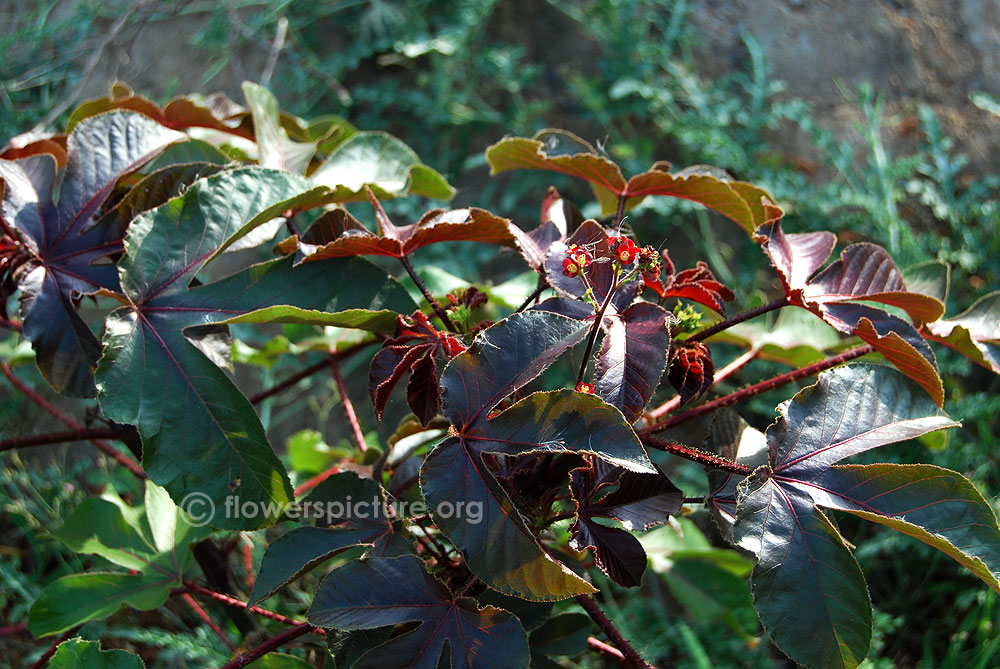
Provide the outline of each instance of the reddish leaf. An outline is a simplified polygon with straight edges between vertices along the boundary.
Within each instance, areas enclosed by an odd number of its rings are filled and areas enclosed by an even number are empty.
[[[668,314],[662,307],[648,302],[641,302],[631,306],[619,316],[613,315],[605,319],[606,333],[596,360],[595,371],[595,389],[597,394],[610,404],[619,408],[630,423],[638,419],[657,387],[666,365],[666,353],[670,345],[670,336],[666,326]]]
[[[131,88],[116,81],[107,97],[87,101],[78,106],[72,114],[67,126],[68,133],[84,119],[113,110],[128,110],[142,114],[169,128],[183,130],[194,127],[208,128],[239,136],[251,140],[255,139],[251,122],[244,122],[250,117],[247,111],[221,93],[207,97],[204,104],[200,104],[189,98],[183,97],[173,98],[163,109],[149,99],[134,94]]]
[[[626,182],[619,167],[608,159],[598,155],[596,149],[584,140],[564,131],[543,130],[532,139],[513,137],[508,137],[486,149],[486,157],[491,166],[491,175],[513,169],[538,169],[562,173],[583,179],[603,187],[617,194],[624,190]]]
[[[438,415],[440,408],[440,391],[433,348],[412,365],[412,371],[407,387],[407,401],[410,408],[424,426],[428,425],[433,418]]]
[[[929,295],[907,292],[902,275],[889,255],[881,246],[868,243],[857,243],[849,246],[842,252],[841,257],[808,283],[803,294],[807,301],[827,303],[836,301],[861,300],[877,302],[896,306],[905,310],[916,323],[937,321],[944,314],[944,303]]]
[[[516,241],[511,222],[482,209],[433,210],[424,215],[416,224],[396,228],[378,205],[376,213],[381,235],[372,233],[346,210],[338,209],[325,213],[298,241],[286,240],[278,248],[286,254],[297,250],[298,262],[312,262],[330,258],[362,255],[407,256],[417,249],[433,243],[452,241],[469,241],[515,246]]]
[[[645,287],[650,288],[660,297],[659,303],[671,297],[675,297],[692,300],[704,305],[723,315],[725,314],[724,302],[734,300],[734,294],[723,284],[716,279],[705,262],[699,261],[694,269],[685,270],[675,274],[673,264],[667,251],[663,250],[663,255],[666,274],[665,279],[647,274],[643,278]]]
[[[667,521],[668,517],[679,512],[683,502],[683,494],[660,471],[654,474],[633,472],[597,460],[588,466],[571,471],[571,489],[576,507],[576,518],[570,529],[572,549],[580,551],[592,547],[599,567],[615,582],[625,587],[638,587],[647,563],[646,554],[638,540],[628,532],[594,522],[596,516],[620,521],[626,529],[634,531],[646,530]]]
[[[699,396],[711,387],[714,381],[714,365],[710,350],[704,343],[692,341],[675,341],[672,346],[668,377],[672,386],[680,393],[681,406],[690,400]]]
[[[402,378],[421,357],[433,349],[433,345],[425,344],[412,347],[400,346],[386,346],[379,350],[372,360],[369,373],[369,390],[377,418],[381,418],[391,392]]]
[[[908,323],[879,309],[859,304],[854,301],[876,301],[905,308],[915,320],[940,316],[943,311],[943,303],[932,297],[906,291],[901,274],[885,251],[876,245],[864,243],[851,245],[842,252],[841,257],[813,279],[808,278],[823,264],[836,242],[831,233],[784,234],[779,221],[759,228],[755,237],[761,244],[781,278],[789,303],[809,310],[840,331],[858,336],[871,345],[898,368],[922,386],[940,406],[943,402],[943,388],[933,353],[920,334]]]
[[[26,134],[13,138],[0,154],[0,159],[9,160],[17,160],[40,154],[48,154],[54,156],[60,169],[68,164],[67,134],[62,134],[47,136],[40,136],[35,133],[26,133]]]

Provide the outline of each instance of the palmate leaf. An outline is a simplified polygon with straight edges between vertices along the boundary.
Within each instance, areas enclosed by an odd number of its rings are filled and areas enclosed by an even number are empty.
[[[149,474],[179,501],[192,492],[204,493],[221,510],[227,496],[236,494],[242,502],[261,503],[268,510],[254,518],[228,518],[217,512],[212,524],[230,528],[258,527],[271,523],[292,494],[283,466],[272,451],[254,409],[227,376],[187,336],[190,328],[239,322],[296,322],[392,331],[398,311],[411,312],[416,307],[398,283],[362,259],[340,259],[293,269],[291,257],[257,265],[215,283],[192,286],[192,280],[205,265],[257,226],[289,210],[303,209],[325,202],[329,192],[291,174],[257,167],[225,172],[197,182],[181,196],[137,218],[130,227],[119,269],[127,304],[113,312],[107,320],[104,355],[96,375],[104,414],[116,421],[137,425],[143,441],[143,465]]]
[[[303,502],[301,509],[317,518],[320,526],[295,528],[270,543],[264,555],[247,606],[258,604],[292,581],[339,553],[351,547],[361,545],[372,546],[367,555],[381,557],[391,557],[405,553],[406,541],[400,538],[398,525],[391,522],[384,512],[384,495],[380,485],[371,479],[362,478],[352,472],[342,472],[329,477],[317,486]]]
[[[648,302],[640,302],[630,306],[619,315],[613,314],[605,318],[605,336],[596,359],[594,377],[595,393],[610,404],[620,409],[629,422],[637,420],[654,393],[666,366],[667,351],[670,347],[670,335],[666,325],[669,314],[661,306]]]
[[[571,471],[571,490],[576,507],[576,517],[570,529],[571,547],[579,551],[593,547],[598,566],[613,580],[624,587],[635,587],[639,585],[647,564],[647,557],[638,539],[627,531],[595,522],[596,517],[617,519],[628,530],[637,531],[646,530],[666,522],[668,517],[679,512],[683,502],[683,494],[661,473],[637,473],[596,460],[589,466]]]
[[[602,155],[595,147],[571,133],[558,130],[542,130],[532,138],[508,137],[488,148],[485,154],[493,174],[513,169],[539,169],[567,174],[590,182],[599,201],[604,215],[615,214],[620,196],[626,197],[626,210],[637,205],[647,196],[660,195],[687,199],[713,209],[733,220],[750,234],[769,219],[761,200],[770,198],[766,192],[749,183],[736,181],[721,170],[705,166],[694,166],[672,173],[668,163],[657,163],[648,171],[634,176],[626,181],[618,165]]]
[[[785,234],[778,219],[758,228],[755,236],[781,278],[789,304],[807,309],[841,332],[856,335],[873,347],[900,370],[923,387],[939,406],[943,405],[944,391],[933,352],[918,331],[906,321],[885,311],[857,302],[873,301],[902,308],[918,323],[934,321],[943,313],[944,305],[934,297],[907,291],[901,274],[886,251],[877,245],[866,243],[854,244],[845,248],[839,259],[811,279],[833,250],[836,240],[830,232]]]
[[[356,669],[410,667],[417,669],[435,669],[441,662],[456,669],[471,669],[477,667],[520,669],[529,663],[528,638],[515,615],[491,606],[479,608],[475,599],[451,596],[443,584],[425,571],[420,560],[415,557],[375,558],[352,562],[331,572],[321,583],[307,615],[308,622],[318,626],[346,630],[364,630],[418,621],[419,626],[369,650],[352,665]]]
[[[120,177],[152,159],[157,152],[183,136],[139,114],[117,112],[90,118],[76,127],[67,140],[69,157],[65,172],[58,172],[54,157],[42,153],[16,162],[0,161],[0,179],[7,183],[0,216],[21,235],[33,257],[21,271],[19,283],[25,337],[32,342],[41,374],[59,392],[74,396],[94,396],[93,368],[100,354],[99,342],[75,309],[80,296],[104,290],[118,291],[117,270],[106,257],[121,251],[121,229],[119,225],[93,224]]]
[[[871,610],[864,579],[846,544],[820,508],[839,509],[891,527],[928,543],[954,557],[996,590],[1000,573],[1000,531],[992,508],[965,478],[956,473],[928,465],[835,466],[839,460],[880,446],[956,425],[915,385],[887,367],[856,364],[823,373],[818,382],[781,407],[781,416],[767,431],[768,463],[738,485],[735,541],[757,554],[758,562],[751,577],[756,609],[771,637],[794,660],[808,666],[856,666],[867,654],[871,631]]]
[[[208,534],[208,528],[192,525],[191,521],[171,500],[163,489],[147,480],[143,507],[129,507],[113,493],[84,501],[54,535],[74,551],[98,555],[119,566],[133,571],[74,574],[60,578],[46,587],[31,607],[29,629],[36,637],[60,633],[86,621],[107,617],[125,604],[144,610],[156,609],[166,601],[171,587],[178,586],[193,558],[189,546]]]
[[[640,302],[627,307],[621,314],[613,312],[606,314],[602,324],[605,335],[597,354],[594,375],[595,393],[610,404],[618,408],[629,422],[637,420],[656,389],[666,366],[667,351],[670,346],[670,336],[666,324],[668,313],[657,304]],[[593,307],[583,301],[560,298],[550,298],[532,308],[532,311],[547,311],[590,323],[596,316]]]
[[[442,376],[445,415],[454,425],[453,435],[438,445],[425,461],[421,471],[421,488],[438,526],[464,554],[471,570],[496,590],[530,599],[551,600],[594,591],[591,586],[550,557],[544,550],[483,459],[485,454],[515,455],[576,452],[594,455],[631,471],[656,472],[629,425],[618,411],[597,397],[567,390],[533,393],[490,419],[491,410],[502,400],[532,380],[569,347],[582,340],[588,329],[586,324],[548,312],[518,313],[480,333],[468,351],[453,359]]]

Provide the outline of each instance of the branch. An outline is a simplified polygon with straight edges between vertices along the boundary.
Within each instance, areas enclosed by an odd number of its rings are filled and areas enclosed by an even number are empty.
[[[763,314],[783,307],[788,305],[787,297],[783,296],[768,304],[739,314],[737,314],[714,325],[696,333],[689,338],[688,341],[701,341],[710,337],[735,325]]]
[[[189,593],[183,593],[181,597],[200,619],[207,624],[214,634],[234,653],[238,651],[237,645],[225,635],[222,630],[202,607],[197,602]]]
[[[268,640],[224,665],[221,669],[236,669],[246,666],[257,659],[295,639],[316,630],[314,626],[306,622],[297,625]]]
[[[398,259],[426,299],[436,314],[441,320],[447,329],[452,332],[458,332],[458,331],[442,307],[430,292],[428,288],[419,277],[406,256],[399,256]]]
[[[643,434],[641,440],[644,445],[673,454],[709,467],[741,475],[748,476],[751,472],[750,467],[744,464],[735,462],[726,458],[671,441],[667,441]]]
[[[347,393],[346,387],[340,372],[337,359],[331,356],[329,363],[331,368],[347,419],[352,429],[353,435],[362,453],[367,450],[367,444],[352,403]]]
[[[6,362],[0,360],[0,371],[18,390],[73,430],[80,431],[84,429],[82,425],[50,402],[15,376]],[[138,463],[121,453],[105,440],[90,438],[90,442],[109,457],[120,463],[141,480],[147,480],[148,476]]]
[[[267,86],[275,68],[279,54],[283,48],[288,28],[288,20],[284,17],[280,17],[277,22],[275,36],[273,40],[266,64],[261,76],[260,82],[261,86]]]
[[[596,603],[588,594],[576,595],[575,599],[621,653],[627,666],[637,669],[651,669],[651,665],[641,658],[637,652],[621,634],[611,621],[603,612]]]
[[[800,379],[808,377],[874,351],[870,345],[864,345],[803,368],[788,372],[721,397],[649,426],[639,431],[639,435],[643,437],[667,430],[697,417]]]
[[[118,431],[110,428],[102,429],[86,429],[16,437],[0,440],[0,451],[11,450],[42,445],[96,439],[115,439],[121,436]]]
[[[189,591],[198,593],[232,607],[243,609],[255,614],[289,625],[299,625],[301,622],[275,612],[256,606],[247,608],[247,602],[232,597],[212,590],[186,579],[182,581],[185,588],[179,588],[171,591],[171,595],[182,594]],[[326,632],[320,628],[316,628],[315,633],[322,635]]]
[[[519,313],[525,310],[533,301],[537,300],[540,296],[549,286],[544,276],[539,276],[538,284],[536,288],[523,302],[515,311],[514,313]]]
[[[2,318],[0,318],[0,326],[17,332],[23,332],[23,324],[19,321]]]
[[[623,654],[616,648],[591,636],[587,640],[587,645],[593,650],[628,667],[627,662]]]
[[[31,131],[38,133],[42,132],[72,106],[85,90],[96,68],[108,47],[113,43],[134,13],[148,4],[150,0],[143,0],[139,2],[131,3],[117,21],[111,26],[102,42],[85,64],[82,73],[82,78],[69,96],[51,110],[41,123],[35,126]]]

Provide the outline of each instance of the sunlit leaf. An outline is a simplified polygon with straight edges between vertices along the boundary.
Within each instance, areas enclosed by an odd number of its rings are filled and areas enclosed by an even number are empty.
[[[902,472],[903,466],[879,465],[884,476],[871,480],[871,490],[862,490],[865,479],[841,488],[837,478],[842,468],[831,466],[845,458],[888,444],[956,425],[915,385],[886,367],[856,364],[824,372],[817,382],[780,407],[781,416],[767,431],[768,463],[738,485],[737,517],[734,532],[736,541],[759,557],[752,576],[755,607],[774,642],[796,661],[809,666],[856,667],[867,653],[872,627],[871,608],[863,576],[843,539],[818,507],[843,508],[848,505],[835,499],[852,499],[857,492],[866,513],[879,513],[881,497],[886,496],[887,525],[897,524],[896,516],[909,513],[894,500],[903,495],[889,472]],[[978,508],[980,514],[993,515],[976,494],[955,502],[958,508]],[[964,526],[969,520],[957,520],[954,535],[959,546],[973,545]],[[993,518],[991,527],[981,530],[991,543],[1000,543],[1000,533]],[[944,519],[939,526],[946,534],[952,519]],[[811,611],[807,616],[789,616],[790,611]],[[974,554],[969,561],[983,564]]]
[[[293,268],[292,257],[256,265],[215,283],[195,286],[191,283],[200,270],[235,240],[284,211],[324,202],[328,193],[300,177],[259,167],[225,172],[195,183],[184,195],[140,216],[131,226],[125,242],[126,252],[119,264],[121,284],[130,303],[112,313],[107,322],[104,354],[98,372],[102,408],[115,421],[137,425],[143,440],[143,464],[147,472],[178,500],[195,491],[206,494],[218,508],[234,493],[241,501],[279,506],[291,499],[291,490],[280,461],[272,451],[254,409],[229,378],[190,341],[185,331],[198,326],[236,322],[296,322],[380,329],[400,311],[411,312],[415,306],[398,283],[362,259],[340,259]],[[274,512],[236,519],[217,512],[212,522],[219,527],[259,527],[275,521]],[[197,439],[197,457],[191,456],[192,439]]]
[[[928,329],[932,338],[955,349],[975,362],[1000,374],[1000,290],[983,296],[963,313],[951,319],[942,319],[929,325]]]
[[[0,161],[0,178],[7,183],[1,211],[5,221],[19,232],[33,257],[21,271],[19,283],[25,337],[34,345],[41,374],[59,392],[75,396],[94,395],[93,368],[100,354],[100,344],[75,308],[81,296],[104,290],[119,290],[116,268],[106,257],[121,251],[121,228],[117,225],[93,225],[119,178],[153,158],[157,152],[183,136],[138,114],[118,112],[87,119],[68,137],[69,162],[64,172],[58,171],[53,156],[41,154],[16,162]]]

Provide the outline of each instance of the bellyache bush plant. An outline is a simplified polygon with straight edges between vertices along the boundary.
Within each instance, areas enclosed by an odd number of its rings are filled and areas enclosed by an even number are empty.
[[[449,199],[455,191],[397,139],[328,118],[307,122],[281,112],[267,90],[248,83],[246,108],[226,99],[178,99],[161,108],[120,85],[74,112],[68,133],[24,143],[0,163],[3,301],[17,295],[17,315],[3,313],[3,324],[30,341],[42,377],[60,394],[97,400],[100,427],[87,427],[53,406],[0,361],[7,380],[66,424],[69,431],[3,437],[2,449],[88,439],[142,480],[145,494],[130,504],[112,490],[84,502],[53,535],[74,551],[101,557],[106,569],[65,575],[50,582],[32,606],[27,628],[35,637],[65,641],[83,624],[129,607],[148,611],[182,598],[234,652],[228,666],[241,666],[270,653],[277,666],[301,666],[302,659],[273,652],[295,640],[318,663],[317,644],[341,666],[551,666],[553,659],[595,652],[628,666],[649,666],[636,647],[644,639],[625,639],[593,599],[596,570],[624,588],[640,585],[649,560],[635,533],[664,525],[697,533],[681,515],[703,504],[726,539],[755,560],[748,584],[762,627],[788,658],[810,667],[856,667],[868,653],[874,623],[866,582],[831,509],[886,526],[938,548],[1000,592],[1000,533],[992,505],[960,473],[922,464],[849,464],[849,456],[958,425],[942,411],[944,392],[931,345],[944,344],[1000,374],[1000,293],[992,293],[955,318],[944,317],[943,267],[923,266],[906,280],[884,248],[853,243],[827,264],[838,240],[830,233],[785,233],[780,209],[764,190],[705,165],[676,170],[664,162],[628,179],[602,152],[570,133],[552,130],[530,138],[506,138],[486,150],[493,172],[526,169],[563,173],[588,181],[606,218],[589,221],[550,187],[539,224],[529,229],[482,209],[435,209],[405,226],[391,220],[381,202],[410,194]],[[736,295],[702,263],[681,271],[645,231],[627,227],[627,212],[648,197],[681,197],[720,213],[760,244],[777,277],[775,300],[734,316],[726,308]],[[331,370],[357,446],[312,478],[288,468],[271,446],[255,405],[320,370]],[[513,248],[507,258],[535,278],[516,308],[505,307],[488,281],[436,295],[417,271],[423,246],[459,241]],[[315,326],[317,336],[297,350],[320,348],[323,360],[249,398],[234,381],[231,324]],[[257,565],[249,560],[245,597],[199,582],[192,554],[206,574],[205,542],[224,574],[237,561],[240,537],[284,520],[303,521],[269,543]],[[411,415],[378,445],[361,429],[340,363],[366,352],[369,399],[379,419],[404,402]],[[776,420],[763,434],[736,419],[728,406],[811,376],[817,379],[778,407]],[[286,628],[235,644],[192,596]],[[783,361],[790,371],[713,398],[712,388],[760,355]],[[259,606],[311,570],[333,564],[303,609],[273,599],[288,615]],[[679,458],[705,467],[708,495],[688,497],[663,473]],[[661,433],[721,409],[706,445]],[[67,640],[55,657],[69,663],[104,651]],[[722,341],[747,350],[720,369],[713,359]],[[831,329],[801,339],[793,312]],[[322,325],[359,332],[349,344],[323,336]],[[255,249],[261,262],[232,266],[239,249]],[[752,318],[780,310],[774,329],[753,327]],[[571,598],[588,614],[567,613],[553,603]],[[733,579],[733,574],[701,570],[700,578]],[[109,442],[130,444],[141,463]]]

